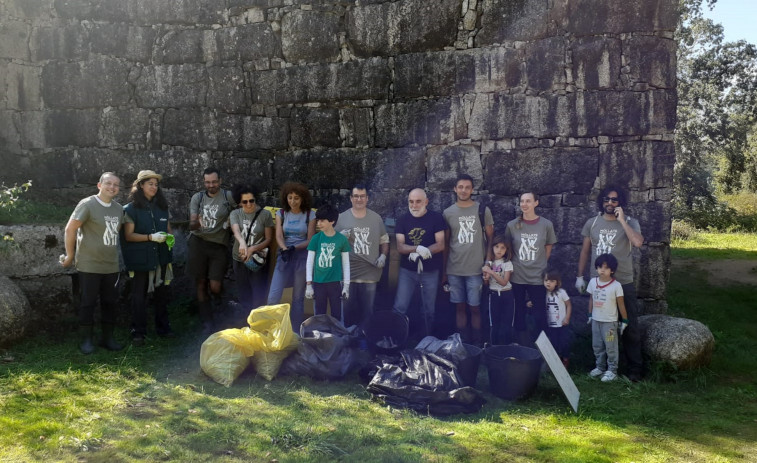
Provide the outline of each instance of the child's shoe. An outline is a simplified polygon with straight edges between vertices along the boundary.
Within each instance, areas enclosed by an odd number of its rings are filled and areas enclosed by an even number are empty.
[[[608,370],[602,375],[601,380],[603,382],[610,382],[616,379],[617,375],[613,372],[609,370]]]
[[[589,376],[593,378],[597,378],[605,374],[605,371],[598,368],[595,368],[589,372]]]

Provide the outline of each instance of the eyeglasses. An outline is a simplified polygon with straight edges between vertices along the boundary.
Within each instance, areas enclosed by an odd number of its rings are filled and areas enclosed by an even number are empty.
[[[248,204],[255,204],[255,199],[250,199],[252,200],[241,200],[240,203],[244,205]]]
[[[605,196],[604,198],[603,196],[603,201],[606,203],[612,202],[613,203],[617,203],[619,202],[619,198],[617,197],[613,197]]]
[[[367,194],[358,194],[356,195],[352,195],[350,196],[354,199],[365,199],[367,198]]]

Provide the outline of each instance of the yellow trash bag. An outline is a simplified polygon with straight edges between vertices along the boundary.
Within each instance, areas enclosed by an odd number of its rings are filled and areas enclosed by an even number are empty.
[[[248,328],[244,329],[228,329],[213,334],[201,345],[200,362],[202,370],[215,381],[227,387],[231,386],[232,382],[249,366],[249,357],[255,353],[250,346],[252,341]]]

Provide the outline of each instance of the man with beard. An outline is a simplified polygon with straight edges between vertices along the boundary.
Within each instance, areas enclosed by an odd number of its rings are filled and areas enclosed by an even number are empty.
[[[638,312],[632,253],[632,247],[641,248],[644,239],[640,232],[639,221],[625,215],[624,208],[627,203],[627,196],[625,191],[613,185],[608,185],[600,193],[597,199],[599,214],[586,222],[582,230],[583,242],[578,264],[578,272],[575,286],[578,291],[583,293],[587,285],[583,277],[587,262],[592,261],[598,256],[607,253],[611,254],[618,260],[618,267],[614,277],[622,286],[628,319],[628,324],[621,337],[628,379],[635,382],[640,380],[643,375],[640,334],[638,324]],[[592,277],[596,276],[596,269],[591,268]]]
[[[487,260],[493,260],[487,244],[491,242],[494,232],[494,224],[491,211],[472,199],[473,187],[473,178],[466,174],[461,174],[457,179],[454,189],[457,199],[456,203],[444,210],[443,216],[449,228],[445,232],[444,265],[446,265],[442,280],[448,280],[450,289],[450,301],[456,305],[456,329],[469,342],[481,344],[483,340],[480,306],[482,282],[482,268]],[[471,316],[471,322],[468,326],[466,304]],[[472,328],[472,335],[467,332]]]
[[[405,315],[415,291],[416,286],[420,285],[422,304],[423,336],[431,335],[434,323],[435,303],[444,248],[444,232],[447,227],[441,213],[427,210],[428,200],[425,190],[417,188],[410,191],[408,197],[409,213],[400,217],[396,224],[395,233],[398,252],[401,256],[397,290],[394,305],[394,310]]]
[[[203,173],[204,185],[207,191],[195,193],[190,202],[190,227],[191,233],[188,245],[187,273],[195,278],[199,313],[203,326],[203,334],[210,334],[214,328],[213,323],[214,312],[220,311],[221,301],[222,282],[227,270],[229,254],[228,246],[229,240],[229,215],[236,206],[230,191],[221,189],[221,180],[219,171],[214,167],[208,167]],[[216,309],[211,308],[211,298],[213,305]]]

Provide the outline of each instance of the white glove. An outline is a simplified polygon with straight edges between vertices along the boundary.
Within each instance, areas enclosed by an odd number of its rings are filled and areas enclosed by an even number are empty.
[[[587,324],[589,324],[589,326],[592,322],[592,316],[590,313],[588,316]]]
[[[414,252],[409,254],[408,259],[412,262],[416,262],[416,260],[421,256],[416,252]]]
[[[420,245],[416,247],[416,251],[415,252],[419,254],[422,259],[426,260],[431,259],[432,255],[432,253],[427,247]]]
[[[581,294],[585,293],[587,285],[583,277],[584,276],[580,276],[576,278],[575,287],[580,294]]]
[[[346,301],[347,300],[349,299],[349,283],[345,283],[343,286],[341,294],[342,299]]]
[[[314,290],[312,285],[306,285],[305,296],[308,299],[313,299],[314,295]]]
[[[152,241],[157,243],[161,243],[165,242],[166,238],[166,236],[160,233],[154,233],[148,236],[150,236],[150,241]]]
[[[376,259],[375,266],[381,269],[382,268],[385,266],[386,260],[386,255],[382,254]]]
[[[623,320],[620,325],[619,330],[620,335],[622,335],[624,331],[627,327],[628,326],[628,322],[625,320]]]

